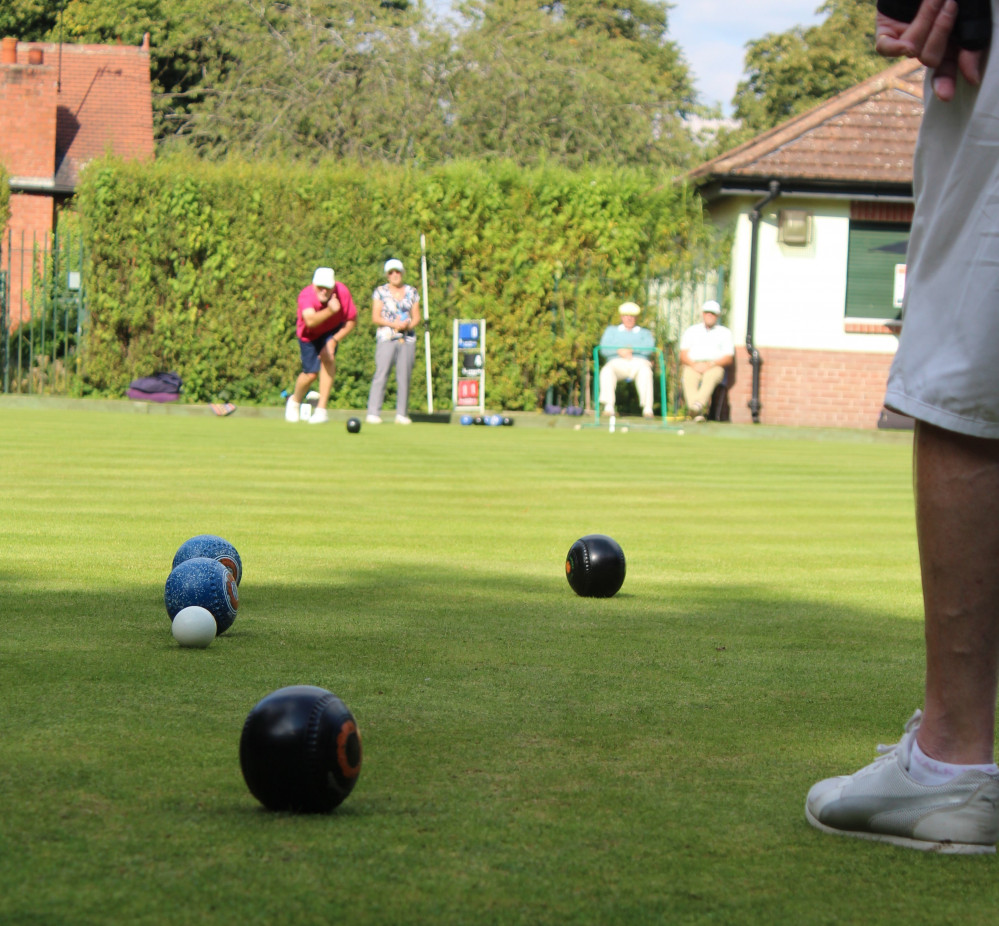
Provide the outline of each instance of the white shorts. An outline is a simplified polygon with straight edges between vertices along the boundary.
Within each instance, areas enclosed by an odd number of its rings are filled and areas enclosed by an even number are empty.
[[[894,410],[945,429],[974,436],[999,439],[999,56],[994,55],[978,92],[959,79],[958,94],[949,104],[937,101],[928,82],[924,94],[927,104],[916,153],[914,184],[916,204],[907,259],[907,280],[902,333],[888,382],[885,404]]]

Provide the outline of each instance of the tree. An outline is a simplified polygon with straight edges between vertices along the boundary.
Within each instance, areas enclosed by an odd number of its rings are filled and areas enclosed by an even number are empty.
[[[434,20],[425,0],[11,0],[2,13],[24,38],[137,44],[150,32],[155,134],[162,147],[191,147],[205,157],[278,155],[315,161],[327,157],[423,164],[456,158],[509,158],[523,165],[551,161],[576,167],[590,163],[665,167],[688,164],[694,147],[683,116],[698,109],[687,66],[668,34],[668,2],[657,0],[459,0],[465,26],[454,32]]]
[[[736,117],[743,123],[743,136],[759,133],[829,98],[884,68],[886,63],[874,51],[874,10],[869,0],[826,0],[817,11],[828,15],[820,25],[805,29],[797,27],[782,33],[772,33],[748,44],[745,65],[747,79],[739,83],[734,99]]]
[[[574,166],[595,162],[638,165],[675,165],[687,162],[692,144],[681,117],[695,108],[695,96],[687,66],[677,46],[668,37],[668,5],[660,0],[564,0],[555,3],[538,0],[468,0],[458,7],[470,24],[458,35],[458,68],[450,82],[448,155],[456,156],[510,157],[523,164],[551,160]]]
[[[57,22],[60,0],[17,0],[17,2],[0,4],[0,36],[12,36],[22,40],[36,40],[42,38]]]
[[[210,11],[195,0],[189,0],[194,8],[188,24],[181,28],[194,42],[177,44],[195,49],[187,73],[196,70],[200,79],[178,82],[163,113],[165,137],[175,137],[213,157],[234,151],[249,155],[283,155],[314,160],[330,156],[360,160],[419,161],[435,158],[444,120],[439,105],[449,43],[429,26],[423,6],[395,0],[374,3],[363,0],[215,0]]]

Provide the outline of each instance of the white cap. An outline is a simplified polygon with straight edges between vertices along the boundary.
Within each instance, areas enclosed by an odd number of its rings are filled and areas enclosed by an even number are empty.
[[[702,305],[702,312],[709,312],[718,316],[720,316],[721,312],[720,306],[718,302],[713,300],[709,300]]]
[[[641,313],[641,309],[635,302],[626,302],[621,304],[618,311],[621,316],[637,316]]]
[[[328,267],[320,267],[315,270],[312,282],[314,286],[330,289],[334,287],[335,277],[333,269]]]
[[[386,275],[393,270],[404,271],[404,265],[399,259],[389,259],[384,266],[384,271]]]

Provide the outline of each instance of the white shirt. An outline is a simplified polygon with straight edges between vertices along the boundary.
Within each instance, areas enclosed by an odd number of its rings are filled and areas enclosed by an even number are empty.
[[[680,343],[680,351],[687,351],[690,361],[695,363],[702,362],[713,362],[725,356],[734,356],[735,351],[732,333],[729,329],[717,323],[709,329],[701,322],[690,327],[683,333]]]

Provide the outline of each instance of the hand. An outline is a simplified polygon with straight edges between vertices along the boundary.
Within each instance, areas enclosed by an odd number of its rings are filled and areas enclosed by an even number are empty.
[[[618,350],[618,356],[624,359],[631,359],[633,355],[633,349],[623,348]]]
[[[340,310],[341,306],[340,302],[335,293],[332,294],[326,307],[332,314],[336,314]]]
[[[934,70],[932,84],[935,95],[944,102],[952,100],[956,90],[956,76],[959,71],[971,85],[979,86],[985,52],[958,49],[950,37],[956,23],[958,7],[956,0],[923,0],[916,17],[911,23],[902,23],[878,12],[876,19],[876,51],[886,57],[916,57],[921,63]]]

